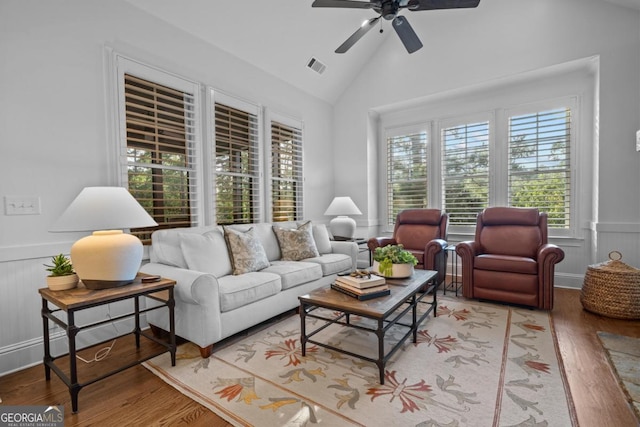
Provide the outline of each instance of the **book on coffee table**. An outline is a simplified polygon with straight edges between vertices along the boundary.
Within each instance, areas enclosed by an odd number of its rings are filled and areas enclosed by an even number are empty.
[[[359,300],[367,300],[380,297],[385,296],[390,294],[390,288],[386,285],[382,285],[364,290],[354,288],[347,285],[342,285],[336,282],[336,283],[331,284],[331,288],[335,290],[355,298]]]
[[[386,283],[385,278],[374,274],[370,274],[368,278],[366,277],[340,276],[336,277],[336,282],[343,283],[350,286],[362,289],[383,285]]]

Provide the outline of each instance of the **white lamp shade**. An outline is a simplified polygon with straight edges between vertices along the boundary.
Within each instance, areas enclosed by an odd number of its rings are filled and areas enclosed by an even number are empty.
[[[132,195],[124,187],[85,187],[67,208],[50,230],[54,232],[90,231],[110,229],[120,229],[150,227],[158,225]]]
[[[362,213],[358,208],[351,198],[347,196],[338,196],[340,197],[335,197],[323,215],[329,215],[333,216],[338,215],[361,215]]]
[[[135,279],[142,260],[143,248],[141,241],[135,236],[123,233],[122,229],[154,226],[158,225],[144,209],[126,189],[121,187],[87,187],[80,193],[54,225],[51,231],[94,231],[92,235],[83,238],[74,243],[71,249],[71,261],[78,276],[88,289],[102,289],[120,286],[130,283]]]
[[[347,215],[361,215],[361,212],[351,198],[347,196],[338,196],[340,197],[335,197],[325,212],[325,215],[336,215],[338,216],[330,221],[329,228],[335,239],[353,239],[355,235],[356,223],[353,219],[348,217]]]

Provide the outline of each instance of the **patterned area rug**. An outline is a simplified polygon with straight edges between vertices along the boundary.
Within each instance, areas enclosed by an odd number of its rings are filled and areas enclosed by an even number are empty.
[[[598,331],[597,333],[600,340],[607,353],[608,357],[618,381],[623,389],[640,425],[640,339],[618,335]]]
[[[171,367],[169,354],[164,354],[147,362],[146,367],[181,392],[204,405],[233,425],[244,426],[393,426],[577,426],[576,417],[560,359],[549,313],[442,297],[438,303],[438,318],[429,317],[420,325],[416,345],[409,340],[386,364],[385,385],[379,384],[378,369],[374,364],[311,345],[307,346],[306,356],[302,357],[300,349],[300,319],[294,315],[217,350],[207,359],[201,359],[197,348],[190,343],[179,347],[177,366]],[[371,355],[377,351],[373,334],[356,329],[334,325],[325,329],[318,341],[331,343],[336,346]],[[385,339],[392,341],[401,335],[401,331],[389,328]],[[368,320],[352,316],[351,322],[364,322]],[[308,318],[308,329],[315,320]]]

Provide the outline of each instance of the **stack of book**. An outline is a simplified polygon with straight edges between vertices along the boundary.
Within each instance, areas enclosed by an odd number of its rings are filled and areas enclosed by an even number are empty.
[[[383,296],[390,294],[390,290],[383,277],[371,274],[369,277],[338,276],[336,280],[331,286],[334,289],[348,295],[361,300],[366,300]]]

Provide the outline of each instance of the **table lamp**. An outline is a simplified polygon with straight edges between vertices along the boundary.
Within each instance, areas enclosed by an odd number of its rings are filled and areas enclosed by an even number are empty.
[[[346,215],[361,215],[361,212],[351,198],[347,196],[338,196],[340,197],[335,197],[323,215],[338,215],[330,221],[329,228],[335,240],[344,240],[353,239],[355,235],[356,225],[355,220]]]
[[[56,232],[90,231],[94,234],[82,238],[73,244],[70,254],[72,264],[79,278],[88,289],[106,289],[133,283],[141,264],[144,246],[138,237],[123,232],[123,229],[158,226],[158,225],[125,187],[86,187],[77,196],[49,231]]]

